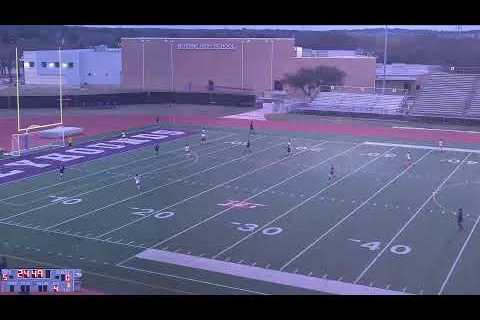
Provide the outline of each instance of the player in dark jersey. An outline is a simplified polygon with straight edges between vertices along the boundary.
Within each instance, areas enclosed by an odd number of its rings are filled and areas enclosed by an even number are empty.
[[[246,146],[246,152],[251,153],[251,148],[250,150],[251,143],[250,145],[250,140],[248,139]]]
[[[292,153],[292,145],[291,140],[290,138],[287,144],[287,152],[290,157]]]
[[[159,145],[157,144],[156,143],[154,147],[156,155],[158,156],[159,154]]]
[[[63,178],[64,170],[65,172],[65,167],[62,165],[59,170],[59,177],[62,178]]]
[[[251,120],[250,123],[250,129],[249,133],[251,134],[255,134],[255,132],[253,124],[253,120]]]
[[[160,121],[159,116],[156,116],[156,121],[157,127],[159,125]]]
[[[463,209],[461,208],[459,208],[457,214],[457,223],[458,225],[460,230],[463,230]]]
[[[329,175],[328,181],[330,181],[334,179],[336,177],[335,174],[334,166],[332,165],[331,164]]]

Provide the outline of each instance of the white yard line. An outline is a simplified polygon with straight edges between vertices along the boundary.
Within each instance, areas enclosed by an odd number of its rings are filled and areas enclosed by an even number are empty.
[[[443,149],[445,151],[460,152],[473,153],[480,154],[480,150],[474,149],[457,148],[453,148],[443,147],[443,148],[431,146],[420,145],[398,144],[394,143],[372,142],[368,141],[364,143],[367,145],[384,146],[407,148],[412,149],[433,150],[439,151]]]
[[[152,271],[139,268],[132,267],[120,265],[117,264],[117,267],[122,268],[124,268],[128,270],[132,270],[147,273],[153,274],[161,276],[166,277],[189,281],[198,283],[205,284],[218,287],[230,289],[238,291],[248,292],[249,293],[263,295],[267,295],[267,293],[246,289],[241,288],[232,286],[225,285],[217,283],[200,280],[181,276]]]
[[[223,186],[233,182],[244,177],[252,174],[258,171],[266,168],[283,161],[289,157],[280,158],[280,159],[263,166],[247,172],[241,175],[224,182],[223,182],[203,191],[181,200],[159,210],[162,211],[169,209],[187,201],[195,198],[203,194],[219,188]],[[155,212],[150,214],[129,222],[117,228],[108,231],[98,236],[99,238],[111,233],[148,218],[155,214]],[[306,151],[304,151],[297,153],[299,154]],[[327,142],[323,142],[319,144],[323,144]],[[282,145],[283,143],[277,144]]]
[[[477,226],[480,220],[480,216],[478,216],[473,227],[472,228],[467,238],[463,244],[456,258],[447,275],[438,293],[440,295],[442,294],[450,278],[458,263],[459,262],[465,248],[469,242],[471,237]]]
[[[367,162],[358,168],[344,176],[332,183],[323,188],[306,199],[302,201],[293,207],[289,209],[282,214],[278,216],[254,231],[245,236],[233,244],[214,255],[213,258],[217,258],[220,255],[232,249],[244,241],[250,238],[267,227],[293,211],[297,209],[332,187],[338,183],[349,177],[353,175],[375,161],[383,157],[383,155],[391,151],[396,148],[391,148],[386,151],[378,156]]]
[[[122,180],[117,181],[111,184],[106,185],[87,191],[77,194],[68,197],[70,198],[74,198],[89,194],[94,192],[108,188],[124,182],[129,180],[132,178],[127,178]],[[10,216],[0,219],[0,222],[35,211],[57,204],[59,202],[53,202],[42,206],[33,208]],[[165,166],[143,172],[142,175],[144,175],[148,172],[155,172],[160,171],[164,169],[178,165],[182,163],[190,161],[190,159],[186,159],[179,162],[175,162]],[[213,154],[221,151],[226,150],[233,148],[238,147],[238,145],[231,145],[231,146],[214,151],[207,154]],[[217,166],[223,165],[235,160],[235,159],[228,162],[218,165]],[[141,195],[148,191],[143,192],[137,195],[137,196]],[[185,177],[181,179],[185,179],[193,175]],[[166,185],[163,185],[156,188],[164,187]],[[202,172],[197,172],[199,173],[193,174],[196,175]]]
[[[284,179],[281,181],[253,195],[241,201],[242,202],[248,201],[262,194],[267,192],[272,189],[311,170],[331,160],[332,159],[342,155],[355,149],[363,144],[358,144],[340,153],[330,157],[324,160],[319,163],[309,167],[303,170],[296,174]],[[153,248],[166,242],[170,240],[203,224],[220,215],[233,209],[235,207],[230,207],[221,211],[216,214],[205,219],[177,233],[161,241],[156,243],[156,244],[150,247]]]
[[[113,170],[131,165],[138,162],[150,159],[158,158],[156,155],[147,157],[131,161],[127,163],[111,167],[110,168],[94,172],[90,174],[85,175],[75,178],[67,180],[51,185],[46,186],[26,192],[19,194],[0,199],[0,203],[1,202],[36,192],[48,189],[54,187],[66,184],[77,180],[82,179],[93,176]],[[182,151],[183,147],[162,153],[162,155],[174,153],[178,151]],[[231,134],[226,136],[220,137],[213,141],[227,139],[235,134]],[[74,165],[85,164],[85,162],[83,162],[69,166],[70,170]],[[97,158],[86,162],[90,162],[96,160],[101,159],[101,158]],[[108,156],[116,155],[120,155],[123,153],[116,153]],[[140,149],[133,149],[137,151]],[[114,175],[120,175],[119,173]],[[176,140],[183,139],[181,138]],[[103,158],[107,157],[102,157]]]
[[[435,131],[452,132],[463,133],[476,134],[480,134],[480,132],[478,131],[470,131],[458,130],[446,129],[432,128],[418,127],[398,126],[394,126],[391,128],[400,129],[411,130],[430,131]]]
[[[402,171],[396,176],[378,190],[354,209],[347,215],[345,216],[339,221],[322,234],[310,244],[303,249],[280,268],[280,271],[284,269],[294,261],[298,259],[302,255],[311,248],[324,238],[353,215],[370,201],[382,192],[389,186],[402,176],[415,164],[419,162],[429,155],[433,151],[429,151],[416,161]]]
[[[233,160],[216,165],[187,176],[159,186],[132,196],[128,197],[110,204],[90,211],[75,217],[70,218],[53,225],[46,228],[47,230],[56,227],[65,223],[73,221],[83,217],[94,213],[130,200],[152,192],[175,183],[180,182],[191,177],[196,176],[202,173],[207,172],[230,163],[236,160],[269,150],[279,146],[284,143],[279,143],[266,148],[259,151],[248,154],[248,155],[233,159]],[[183,202],[188,200],[198,195],[195,195],[186,199],[182,200]],[[210,189],[201,193],[202,194],[210,190]],[[253,172],[249,172],[250,175]],[[225,182],[221,185],[226,184]],[[147,217],[151,215],[145,216]]]
[[[91,237],[84,235],[67,234],[62,231],[51,230],[43,229],[38,229],[30,227],[26,227],[23,225],[11,223],[4,222],[0,222],[0,224],[4,225],[13,226],[24,229],[28,229],[29,230],[50,233],[60,235],[77,238],[90,240],[107,243],[111,244],[115,244],[129,247],[142,249],[146,249],[149,248],[144,245],[137,245],[121,243],[115,243],[107,240],[101,239],[95,237]]]
[[[426,200],[417,210],[412,216],[383,248],[374,258],[361,273],[355,280],[354,283],[357,283],[368,271],[373,265],[391,245],[400,235],[408,226],[418,215],[423,209],[431,200],[435,194],[435,193],[439,192],[442,187],[470,156],[471,154],[470,152],[442,182]]]

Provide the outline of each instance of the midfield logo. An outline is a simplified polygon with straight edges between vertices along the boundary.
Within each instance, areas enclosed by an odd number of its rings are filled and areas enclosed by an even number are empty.
[[[258,207],[263,207],[267,205],[262,204],[252,203],[241,201],[233,200],[229,200],[225,203],[220,203],[216,205],[221,206],[232,208],[235,207],[247,209],[252,209]]]

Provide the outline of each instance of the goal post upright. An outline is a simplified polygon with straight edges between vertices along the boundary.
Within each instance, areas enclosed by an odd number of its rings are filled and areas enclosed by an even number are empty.
[[[21,129],[20,120],[20,107],[19,88],[19,72],[18,53],[18,47],[16,47],[16,84],[17,102],[17,129],[19,133]]]
[[[61,49],[61,44],[58,49],[59,61],[59,86],[60,104],[60,123],[63,124],[63,112],[62,85],[62,68]]]

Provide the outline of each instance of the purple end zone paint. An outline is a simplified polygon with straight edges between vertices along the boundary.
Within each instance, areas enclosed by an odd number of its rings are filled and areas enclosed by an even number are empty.
[[[4,160],[0,161],[0,185],[5,183],[48,172],[58,170],[63,164],[68,172],[69,166],[116,154],[122,153],[147,146],[169,141],[188,136],[194,133],[185,131],[160,129],[150,129],[130,135],[125,138],[118,137],[92,142],[86,142],[70,147],[63,147],[51,149],[41,152],[27,155],[12,159]]]

